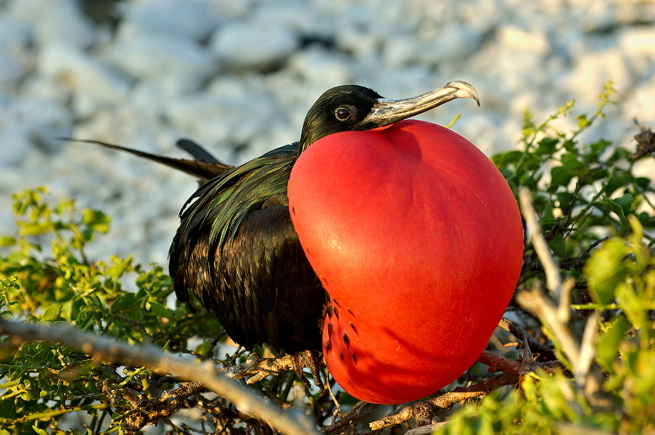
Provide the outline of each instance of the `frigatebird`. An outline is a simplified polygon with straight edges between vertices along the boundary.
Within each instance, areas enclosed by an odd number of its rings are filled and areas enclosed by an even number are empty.
[[[288,207],[287,186],[291,171],[300,154],[319,139],[337,132],[367,130],[384,127],[424,112],[457,98],[472,98],[479,102],[477,93],[471,85],[462,81],[451,81],[440,88],[416,97],[396,100],[385,99],[371,89],[355,85],[338,86],[323,93],[307,113],[298,142],[277,148],[238,167],[224,165],[201,148],[188,140],[177,144],[195,156],[195,161],[157,156],[113,145],[95,142],[116,149],[120,149],[176,167],[199,178],[201,186],[188,200],[180,213],[181,222],[169,252],[169,267],[177,297],[182,301],[189,301],[191,294],[195,295],[205,308],[215,313],[229,336],[247,349],[266,343],[275,350],[297,355],[306,351],[317,352],[321,350],[321,322],[327,298],[320,281],[308,261],[292,224]]]

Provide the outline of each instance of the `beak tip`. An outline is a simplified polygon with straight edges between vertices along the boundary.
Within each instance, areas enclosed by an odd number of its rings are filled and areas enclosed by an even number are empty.
[[[445,88],[450,88],[455,90],[455,98],[469,98],[474,99],[480,108],[480,101],[478,93],[472,85],[467,82],[459,80],[455,80],[450,82],[443,86]]]

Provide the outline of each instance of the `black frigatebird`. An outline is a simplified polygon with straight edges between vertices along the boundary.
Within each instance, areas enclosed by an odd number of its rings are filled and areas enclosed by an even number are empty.
[[[471,85],[462,81],[452,81],[438,89],[413,98],[394,100],[385,99],[373,90],[361,86],[349,85],[335,87],[322,94],[307,113],[299,141],[273,150],[238,167],[224,165],[189,141],[182,143],[197,160],[171,159],[103,143],[98,144],[126,151],[167,164],[197,176],[201,181],[201,186],[186,203],[180,213],[181,223],[169,251],[169,268],[177,297],[182,301],[189,301],[192,292],[205,308],[215,313],[229,336],[247,349],[266,343],[275,350],[297,355],[321,350],[321,331],[322,315],[326,302],[326,293],[308,261],[292,224],[288,208],[287,185],[291,171],[300,154],[314,142],[332,133],[380,128],[419,114],[457,98],[472,98],[478,101],[477,93]],[[306,359],[295,359],[298,373],[300,365],[309,363]]]

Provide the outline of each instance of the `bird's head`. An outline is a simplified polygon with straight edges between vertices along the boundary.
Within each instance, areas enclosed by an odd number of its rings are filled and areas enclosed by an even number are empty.
[[[360,131],[383,127],[419,114],[457,98],[473,98],[479,105],[479,99],[476,90],[469,84],[463,81],[452,81],[435,90],[412,98],[394,100],[386,99],[371,89],[356,85],[346,85],[335,87],[322,94],[310,109],[305,119],[301,135],[300,146],[301,152],[314,142],[321,138],[334,133],[346,131]]]

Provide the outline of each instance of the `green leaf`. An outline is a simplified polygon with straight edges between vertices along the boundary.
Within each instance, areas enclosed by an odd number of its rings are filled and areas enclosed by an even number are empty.
[[[612,142],[602,139],[599,140],[590,144],[589,147],[593,155],[597,158],[602,155],[605,151],[612,143]]]
[[[96,231],[102,233],[106,233],[109,231],[110,217],[101,211],[89,209],[84,209],[82,212],[82,219],[83,223],[91,227]]]
[[[622,209],[624,213],[624,215],[627,215],[632,209],[632,203],[634,200],[634,198],[632,194],[626,194],[622,196],[622,197],[614,199],[614,202],[619,205]]]
[[[538,143],[538,145],[534,152],[537,154],[546,155],[551,155],[555,152],[560,141],[558,138],[544,137]]]
[[[555,188],[558,187],[564,187],[568,186],[574,175],[569,169],[563,166],[558,166],[551,169],[551,187]]]
[[[157,303],[150,302],[146,304],[146,308],[153,314],[161,318],[174,319],[174,314],[169,309],[162,305]]]
[[[608,304],[614,300],[614,292],[618,284],[625,279],[629,275],[630,271],[624,264],[624,259],[629,252],[627,245],[622,239],[614,238],[605,242],[603,246],[594,252],[588,261],[584,268],[584,272],[587,277],[590,293],[594,302],[602,304]]]
[[[561,161],[564,167],[568,169],[572,173],[575,175],[582,175],[586,173],[588,169],[587,165],[583,162],[579,160],[578,156],[572,153],[566,153],[561,156]]]
[[[626,232],[629,228],[629,224],[626,215],[622,206],[615,200],[608,198],[603,199],[603,203],[608,210],[615,213],[619,218],[621,225],[621,231]]]
[[[42,315],[41,319],[46,322],[53,322],[60,319],[60,312],[61,306],[58,304],[47,306]]]
[[[498,166],[504,166],[517,163],[520,161],[524,154],[523,151],[514,150],[512,151],[508,151],[503,153],[497,154],[492,157],[492,161]]]
[[[14,237],[4,236],[0,236],[0,247],[5,247],[12,246],[16,244],[16,240]]]
[[[597,360],[602,369],[612,373],[612,367],[616,360],[618,352],[619,343],[625,338],[625,333],[631,326],[627,319],[623,315],[618,315],[609,322],[607,328],[600,336],[596,347],[597,355]]]
[[[582,115],[578,115],[574,118],[578,121],[578,125],[577,123],[579,129],[582,130],[589,126],[590,122],[587,118],[586,114],[580,114]]]

